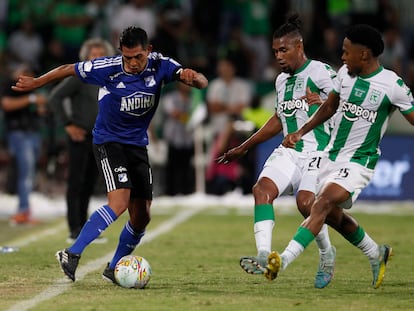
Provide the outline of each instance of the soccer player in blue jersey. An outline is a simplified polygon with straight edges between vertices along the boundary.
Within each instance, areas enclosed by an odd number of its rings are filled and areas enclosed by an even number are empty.
[[[153,51],[146,32],[140,28],[130,26],[123,31],[119,40],[119,49],[122,55],[63,65],[53,69],[37,78],[20,76],[13,89],[17,91],[26,91],[41,87],[50,82],[70,76],[76,76],[83,82],[101,86],[98,95],[99,111],[93,131],[94,152],[99,169],[106,183],[108,203],[94,212],[84,226],[75,242],[68,248],[57,252],[56,256],[62,270],[67,277],[75,282],[75,273],[83,250],[127,209],[130,217],[120,235],[118,246],[112,259],[103,272],[103,278],[116,283],[113,269],[120,258],[131,253],[139,243],[150,220],[150,208],[152,200],[152,175],[146,147],[148,143],[147,129],[158,105],[161,89],[164,83],[178,81],[199,89],[207,87],[208,81],[204,75],[191,69],[182,67],[177,61]]]

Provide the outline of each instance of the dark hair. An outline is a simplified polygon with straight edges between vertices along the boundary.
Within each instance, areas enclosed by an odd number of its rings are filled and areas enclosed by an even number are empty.
[[[373,27],[366,24],[357,24],[359,25],[354,25],[348,28],[345,33],[345,37],[349,39],[352,43],[359,44],[363,45],[371,50],[374,57],[378,57],[384,50],[384,43],[381,34],[378,30]]]
[[[299,18],[299,14],[295,13],[288,17],[287,21],[283,24],[274,32],[273,37],[274,39],[283,37],[289,34],[295,35],[300,37],[301,38],[302,38],[301,29],[301,21]]]
[[[133,48],[140,45],[144,48],[146,48],[147,47],[149,43],[148,38],[146,31],[141,28],[133,26],[132,26],[125,28],[120,36],[119,41],[119,47],[121,48],[124,46],[128,48]]]

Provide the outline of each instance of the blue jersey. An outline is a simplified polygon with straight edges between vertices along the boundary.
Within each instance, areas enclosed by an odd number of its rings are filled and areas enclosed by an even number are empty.
[[[130,145],[143,146],[148,145],[147,129],[159,103],[161,89],[164,83],[168,83],[176,79],[178,70],[183,67],[174,60],[152,51],[149,55],[146,69],[138,74],[131,74],[124,72],[122,64],[122,56],[100,58],[90,61],[79,62],[75,64],[75,72],[83,82],[100,86],[98,96],[99,110],[93,131],[93,144],[102,144],[108,142],[117,142]]]

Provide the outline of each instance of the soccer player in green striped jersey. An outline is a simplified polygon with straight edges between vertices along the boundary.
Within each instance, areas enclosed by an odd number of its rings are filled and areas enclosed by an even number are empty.
[[[282,131],[284,135],[293,132],[306,122],[317,109],[320,101],[326,99],[333,88],[333,79],[337,73],[328,65],[318,61],[308,59],[305,54],[298,15],[293,15],[279,28],[274,32],[272,46],[276,59],[282,70],[275,81],[276,95],[275,114],[255,133],[240,145],[224,153],[218,160],[224,163],[237,159],[246,153],[250,148],[271,138]],[[286,148],[281,145],[275,148],[267,160],[253,188],[253,193],[255,201],[254,212],[254,230],[257,252],[257,256],[248,256],[240,258],[240,265],[246,272],[254,274],[264,274],[268,256],[271,250],[272,236],[275,220],[273,201],[281,195],[288,195],[297,192],[296,199],[298,208],[305,218],[307,217],[316,192],[316,179],[324,149],[329,142],[330,132],[330,127],[328,122],[317,127],[293,149]],[[315,287],[322,288],[328,285],[333,276],[336,251],[330,242],[327,225],[320,227],[316,240],[319,248],[320,258],[319,268],[315,280]]]
[[[387,262],[392,254],[392,248],[387,245],[379,245],[365,232],[355,219],[342,209],[350,207],[360,193],[368,184],[374,173],[374,169],[380,155],[379,144],[387,126],[388,121],[392,113],[397,109],[414,126],[414,105],[412,93],[400,77],[390,70],[383,68],[378,59],[384,48],[384,44],[380,33],[371,26],[362,24],[350,27],[345,34],[342,59],[345,65],[339,70],[334,89],[312,118],[294,133],[287,135],[283,142],[284,146],[293,148],[305,138],[311,130],[335,114],[334,126],[322,167],[319,172],[320,190],[311,208],[310,216],[301,224],[293,238],[282,253],[272,252],[268,258],[267,270],[272,279],[302,253],[319,232],[325,222],[330,225],[367,256],[371,265],[373,276],[372,286],[377,289],[382,283]]]

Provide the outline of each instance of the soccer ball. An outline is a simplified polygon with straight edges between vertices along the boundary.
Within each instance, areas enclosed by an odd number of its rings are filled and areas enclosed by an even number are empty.
[[[148,283],[150,279],[151,275],[151,268],[147,260],[140,256],[128,255],[121,258],[117,263],[114,270],[115,279],[120,286],[126,288],[134,288],[141,289],[145,287]]]

